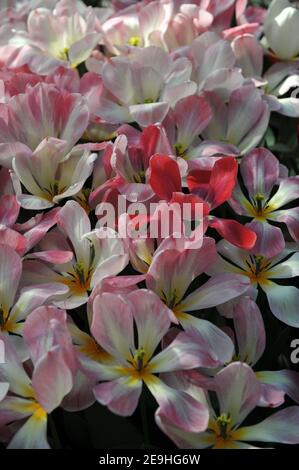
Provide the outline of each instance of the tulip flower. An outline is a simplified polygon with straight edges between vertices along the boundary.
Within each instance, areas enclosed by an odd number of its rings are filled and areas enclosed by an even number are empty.
[[[266,333],[262,315],[255,301],[244,295],[236,303],[232,309],[235,335],[235,352],[233,356],[233,360],[238,360],[249,365],[253,368],[265,352],[266,346]],[[280,406],[285,400],[285,395],[290,396],[295,402],[299,403],[299,373],[292,370],[285,369],[274,371],[257,371],[256,376],[262,385],[262,394],[260,399],[259,406],[269,407],[267,406],[275,407]]]
[[[68,142],[57,139],[51,138],[45,138],[33,152],[29,149],[14,157],[12,164],[14,172],[12,177],[19,204],[25,209],[38,210],[46,209],[58,203],[64,198],[75,196],[82,189],[86,179],[91,175],[97,154],[79,148],[75,148],[69,153],[67,153]],[[22,190],[21,182],[24,187],[26,192]]]
[[[212,92],[206,92],[204,96],[208,101],[212,108],[213,112],[213,118],[204,133],[205,138],[213,141],[218,140],[224,143],[233,145],[238,148],[242,155],[252,149],[260,143],[268,126],[270,114],[269,107],[259,92],[252,84],[246,84],[234,90],[230,95],[228,103],[221,99],[218,93]]]
[[[214,209],[227,200],[230,196],[235,185],[237,173],[237,163],[233,157],[228,157],[217,160],[213,167],[209,164],[208,168],[200,166],[200,158],[198,165],[186,175],[187,182],[191,195],[183,195],[182,191],[180,170],[177,162],[169,156],[156,154],[150,160],[150,166],[149,183],[156,194],[161,200],[165,200],[171,202],[201,203],[203,207],[203,215],[206,220],[208,225],[216,230],[222,236],[238,246],[250,248],[254,245],[256,238],[255,233],[233,220],[221,219],[209,214],[210,210]],[[167,180],[164,178],[167,174]]]
[[[100,99],[99,108],[96,114],[110,123],[136,122],[143,127],[163,121],[169,109],[174,106],[179,99],[194,94],[196,87],[195,83],[190,80],[191,70],[191,63],[185,58],[180,58],[174,61],[161,48],[151,46],[134,54],[132,60],[116,57],[103,65],[102,74],[104,89]]]
[[[76,359],[66,325],[66,314],[52,307],[36,309],[29,317],[24,332],[25,339],[33,366],[32,377],[29,376],[21,363],[8,337],[0,333],[0,338],[5,343],[6,362],[0,365],[0,379],[9,382],[9,392],[0,404],[0,424],[1,428],[19,420],[26,421],[16,432],[9,443],[9,448],[24,448],[28,449],[49,448],[47,440],[47,415],[60,405],[64,397],[71,391],[73,384],[73,378],[76,368]],[[46,328],[40,328],[46,325]]]
[[[250,280],[251,285],[255,292],[253,295],[257,295],[256,288],[259,286],[266,294],[271,311],[281,321],[289,325],[297,327],[299,323],[298,307],[299,291],[295,286],[281,285],[275,282],[275,280],[292,278],[298,276],[298,254],[292,244],[288,246],[278,254],[271,258],[267,258],[261,255],[255,255],[247,251],[238,248],[223,239],[217,245],[218,256],[216,262],[206,271],[211,275],[229,273],[240,274]]]
[[[299,53],[299,41],[297,33],[297,30],[299,18],[299,12],[295,5],[294,5],[287,0],[273,0],[270,5],[265,19],[264,30],[267,45],[272,52],[280,59],[293,59],[297,57]]]
[[[176,423],[186,430],[197,429],[206,429],[208,417],[205,407],[188,395],[167,386],[156,374],[166,371],[193,369],[207,360],[209,352],[198,343],[192,341],[186,333],[181,332],[171,344],[160,352],[155,354],[156,349],[169,328],[171,321],[171,316],[168,309],[154,293],[146,290],[136,290],[125,296],[106,293],[96,296],[93,302],[93,318],[91,330],[98,343],[112,358],[113,362],[101,365],[101,382],[95,386],[94,391],[97,400],[108,407],[112,411],[123,416],[130,416],[136,409],[142,389],[143,383],[147,386],[157,401],[162,414],[167,417],[171,422]],[[138,341],[134,342],[134,322],[138,333]]]
[[[41,8],[36,8],[29,13],[25,31],[17,31],[15,35],[17,44],[21,44],[16,50],[9,62],[10,67],[19,67],[27,63],[31,70],[44,76],[59,66],[70,67],[74,68],[87,59],[99,41],[100,37],[98,21],[94,11],[87,8],[84,9],[70,0],[63,0],[57,2],[53,10],[49,9],[44,6]]]
[[[38,252],[31,255],[32,260],[25,261],[25,275],[24,283],[29,284],[32,280],[43,284],[49,279],[60,285],[69,287],[66,295],[54,303],[63,308],[74,308],[87,302],[88,295],[95,285],[107,276],[116,274],[122,271],[128,261],[122,242],[112,229],[104,233],[104,229],[92,231],[89,218],[83,208],[76,201],[68,201],[59,212],[58,226],[59,231],[52,232],[40,242],[41,256]]]
[[[284,238],[281,229],[270,224],[271,221],[278,222],[284,222],[287,226],[291,235],[295,241],[299,241],[299,214],[298,207],[283,209],[283,207],[299,197],[299,177],[280,177],[281,168],[279,162],[271,152],[263,148],[253,150],[242,159],[240,166],[240,172],[248,195],[247,198],[238,183],[229,202],[238,214],[253,218],[252,222],[248,223],[247,227],[251,228],[257,235],[257,239],[252,252],[253,254],[265,256],[270,258],[281,252],[284,248],[285,244]],[[273,189],[277,186],[277,191],[273,194]]]
[[[0,160],[1,164],[10,168],[13,157],[24,154],[28,154],[29,149],[34,151],[43,140],[50,137],[58,138],[67,142],[66,155],[82,135],[88,123],[88,108],[81,96],[75,94],[71,94],[63,90],[58,90],[55,86],[42,83],[40,83],[31,88],[24,94],[20,94],[13,97],[1,108],[0,119]]]
[[[205,448],[224,449],[242,449],[257,448],[247,443],[252,441],[269,443],[274,442],[289,444],[299,444],[299,406],[291,406],[275,413],[257,424],[241,426],[243,422],[258,404],[261,393],[261,385],[250,367],[240,362],[236,362],[227,366],[215,376],[213,387],[218,399],[219,407],[217,411],[210,407],[210,420],[207,430],[203,433],[190,433],[174,425],[158,411],[156,415],[156,421],[158,425],[175,443],[180,448],[194,448],[201,449]],[[191,384],[179,384],[179,390],[183,390],[195,398],[200,399],[202,403],[206,402],[201,389]]]
[[[52,282],[48,279],[46,283],[33,285],[32,281],[29,286],[21,288],[20,284],[23,269],[22,260],[18,254],[9,246],[0,244],[0,331],[4,334],[14,333],[10,340],[17,346],[21,355],[23,354],[23,349],[21,337],[25,319],[31,312],[35,308],[49,302],[57,296],[64,294],[69,291],[67,286]]]

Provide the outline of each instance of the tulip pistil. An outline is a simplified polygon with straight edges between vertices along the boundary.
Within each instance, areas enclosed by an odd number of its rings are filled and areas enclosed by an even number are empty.
[[[224,440],[228,438],[228,425],[230,424],[231,420],[229,414],[223,413],[217,418],[217,422],[219,429],[220,435]]]
[[[135,352],[133,357],[135,366],[138,372],[139,372],[143,369],[144,365],[144,361],[145,351],[143,347],[140,348],[135,351]]]

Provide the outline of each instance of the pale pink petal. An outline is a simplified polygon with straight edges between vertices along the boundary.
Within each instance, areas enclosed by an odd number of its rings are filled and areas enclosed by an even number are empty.
[[[276,258],[272,259],[271,267],[269,271],[269,278],[274,279],[281,279],[286,278],[286,279],[295,277],[299,276],[299,253],[297,252],[292,254],[289,258],[284,261],[278,262],[282,260]],[[283,256],[280,258],[285,258],[289,253],[285,252],[279,254]],[[276,263],[277,260],[277,265]]]
[[[216,375],[214,381],[215,388],[219,402],[220,409],[220,413],[229,414],[231,420],[230,425],[234,426],[241,423],[253,409],[257,406],[261,393],[261,384],[260,384],[251,368],[246,364],[239,362],[235,362],[227,366]]]
[[[262,384],[262,393],[259,401],[258,406],[265,407],[269,407],[273,408],[278,407],[284,403],[285,401],[285,393],[281,390],[279,390],[275,388],[268,384],[265,384],[261,382]],[[259,377],[258,372],[257,375],[258,379]]]
[[[128,265],[128,256],[125,252],[125,248],[122,240],[118,238],[118,236],[116,232],[108,227],[106,230],[102,228],[98,229],[85,236],[92,243],[95,255],[94,256],[94,270],[90,284],[92,288],[101,282],[105,277],[117,275],[120,272]]]
[[[211,447],[214,443],[215,440],[213,435],[209,432],[203,432],[199,433],[195,432],[187,432],[176,426],[172,424],[171,420],[167,419],[161,412],[159,407],[155,414],[155,420],[157,425],[175,444],[179,449],[203,449]]]
[[[266,221],[253,220],[245,226],[255,232],[257,236],[256,241],[252,249],[252,253],[256,255],[261,255],[267,258],[271,258],[275,256],[280,253],[284,249],[285,245],[283,234],[280,228],[270,224]]]
[[[181,302],[179,307],[181,311],[191,311],[208,308],[219,305],[240,295],[245,292],[250,286],[250,280],[245,276],[234,274],[218,274],[220,275],[215,275],[203,285],[203,286],[196,290],[188,296]]]
[[[36,196],[32,196],[25,194],[19,194],[21,195],[17,195],[17,199],[21,207],[25,209],[32,210],[42,210],[50,208],[54,206],[54,203],[49,201],[46,199],[42,197]]]
[[[43,83],[39,83],[33,87],[28,89],[26,93],[17,95],[10,100],[8,104],[9,115],[8,126],[10,130],[3,142],[19,142],[34,150],[43,139],[47,137],[57,137],[68,142],[69,150],[79,140],[88,124],[89,115],[88,108],[82,96],[78,94],[71,94],[65,90],[59,90],[53,85]],[[15,155],[14,151],[11,155]]]
[[[5,363],[0,363],[0,381],[2,382],[9,383],[9,391],[14,394],[19,395],[23,397],[32,397],[33,391],[31,386],[31,382],[20,361],[18,356],[11,343],[9,339],[9,336],[0,332],[0,338],[5,347]]]
[[[171,320],[169,309],[167,307],[154,292],[149,291],[145,289],[138,289],[128,294],[127,298],[132,304],[132,310],[134,319],[136,323],[138,335],[138,348],[143,347],[145,350],[148,357],[151,357],[163,337],[167,332],[170,326]]]
[[[129,416],[133,414],[137,407],[142,388],[142,381],[131,377],[122,377],[112,381],[99,384],[94,387],[94,393],[96,398],[102,405],[106,405],[111,411],[122,416]]]
[[[233,314],[234,324],[240,360],[250,365],[254,365],[260,358],[265,350],[266,340],[265,329],[261,313],[257,305],[253,300],[246,296],[241,298],[234,308]]]
[[[47,353],[59,348],[61,355],[61,359],[66,363],[70,370],[74,372],[78,364],[76,359],[71,337],[66,324],[66,312],[52,306],[40,307],[33,310],[26,320],[23,332],[23,338],[30,352],[30,356],[33,363],[37,365]]]
[[[291,370],[282,370],[278,371],[266,371],[258,372],[257,376],[261,383],[270,386],[276,390],[288,395],[293,400],[297,403],[299,403],[299,373],[295,371]]]
[[[202,83],[213,71],[225,68],[232,68],[235,62],[235,58],[230,43],[221,39],[216,33],[210,31],[201,35],[193,41],[191,48],[191,52],[198,66],[196,80],[200,88]]]
[[[91,327],[92,334],[103,349],[108,352],[117,359],[121,363],[128,365],[126,360],[131,358],[131,351],[135,351],[133,336],[133,316],[130,309],[130,305],[126,302],[120,296],[109,293],[103,293],[95,298],[93,304],[93,317]]]
[[[197,367],[216,367],[218,364],[217,357],[212,348],[207,343],[201,342],[199,337],[196,334],[181,332],[170,344],[167,348],[164,349],[150,361],[153,372],[157,373],[166,372],[189,369],[193,369]]]
[[[3,310],[7,315],[13,303],[19,283],[22,271],[22,262],[20,257],[13,249],[8,246],[0,244],[0,302]]]
[[[58,226],[70,240],[74,249],[77,262],[81,262],[85,266],[89,266],[90,250],[90,242],[82,236],[90,231],[91,227],[89,219],[84,209],[75,201],[68,201],[59,212],[58,217]]]
[[[218,366],[230,362],[234,351],[234,346],[228,335],[212,323],[206,320],[200,319],[188,314],[179,314],[179,320],[186,332],[190,335],[194,342],[196,342],[208,352],[209,351],[210,356],[209,360],[214,362]],[[207,367],[211,367],[208,364]]]
[[[73,377],[70,369],[64,360],[63,352],[59,347],[55,347],[47,352],[37,363],[33,372],[32,383],[35,393],[36,399],[49,414],[51,412],[61,404],[63,398],[71,391],[73,384]]]
[[[20,207],[14,195],[6,194],[2,196],[0,196],[0,223],[6,225],[7,227],[11,227],[16,221],[19,213]]]
[[[19,297],[12,310],[10,318],[12,321],[17,322],[22,320],[26,318],[28,314],[36,308],[43,304],[50,302],[68,293],[68,288],[67,286],[57,282],[48,283],[44,283],[39,285],[35,284],[31,286],[24,287],[21,291]],[[48,281],[51,279],[45,279]]]
[[[294,176],[296,177],[291,177],[282,179],[279,186],[278,190],[270,200],[269,203],[273,208],[278,208],[293,201],[299,197],[299,176]]]
[[[205,237],[201,248],[196,250],[190,249],[180,249],[178,242],[171,238],[160,245],[160,250],[156,254],[153,259],[149,269],[146,281],[148,287],[156,292],[160,296],[165,296],[170,306],[173,296],[176,296],[174,300],[178,301],[182,299],[192,281],[209,267],[215,259],[216,253],[214,240],[210,238]],[[171,239],[173,246],[169,245]],[[169,246],[165,246],[167,241]]]
[[[102,76],[104,84],[119,101],[121,103],[129,103],[133,100],[134,95],[132,71],[129,63],[125,62],[121,62],[117,57],[115,59],[105,63],[102,70]]]
[[[241,87],[244,82],[244,78],[241,72],[241,69],[235,68],[229,69],[222,69],[216,70],[210,74],[204,82],[203,86],[205,93],[210,91],[216,93],[221,99],[224,102],[228,101],[229,97],[233,91]]]
[[[131,105],[129,108],[130,113],[132,117],[132,121],[136,121],[140,126],[145,127],[151,124],[160,123],[163,121],[169,109],[168,103],[164,102],[157,102],[159,103],[139,104],[135,105]]]
[[[212,116],[212,110],[208,103],[203,97],[197,96],[190,96],[185,98],[184,98],[177,102],[175,108],[175,119],[178,130],[177,137],[177,142],[184,146],[185,145],[189,146],[197,136],[199,136],[210,120]]]
[[[47,415],[41,416],[33,414],[19,430],[14,436],[8,445],[8,449],[50,449],[47,439]]]
[[[299,444],[299,407],[295,406],[292,406],[275,413],[263,421],[255,425],[240,428],[237,432],[237,438],[247,441],[277,442],[287,444]]]
[[[86,35],[82,38],[73,44],[71,46],[68,54],[72,67],[75,67],[86,60],[90,56],[92,51],[96,46],[100,38],[100,34],[92,32]]]
[[[33,246],[39,242],[53,225],[55,225],[58,219],[58,214],[61,208],[55,208],[45,214],[43,214],[41,218],[37,219],[37,223],[36,223],[31,227],[26,228],[24,236],[27,240],[27,251],[29,251]]]
[[[253,150],[243,157],[240,166],[241,174],[245,185],[249,192],[249,195],[254,196],[260,194],[268,197],[273,187],[277,183],[279,176],[279,161],[270,151],[264,148],[258,148]]]
[[[230,99],[228,113],[228,123],[227,140],[232,143],[238,146],[243,153],[247,152],[258,144],[262,139],[267,128],[270,115],[270,110],[258,91],[250,84],[232,92]]]
[[[79,370],[78,371],[73,380],[73,387],[69,394],[65,396],[60,406],[65,410],[71,412],[75,412],[87,409],[95,402],[95,397],[92,388],[94,384],[94,380],[90,380],[84,373]]]
[[[258,77],[262,75],[263,65],[263,50],[257,39],[253,35],[247,34],[242,34],[234,39],[232,43],[232,48],[236,57],[236,66],[240,67],[244,76],[249,77]]]
[[[21,255],[23,254],[27,246],[27,241],[25,237],[17,232],[18,231],[12,230],[12,229],[0,224],[0,236],[1,244],[5,245],[11,248]]]
[[[262,288],[265,292],[267,296],[270,308],[273,314],[280,320],[288,325],[295,327],[299,327],[299,314],[298,310],[299,298],[299,289],[293,286],[289,286],[279,285],[271,281],[267,281],[267,283],[263,284]]]
[[[164,90],[161,95],[160,99],[166,102],[173,108],[179,100],[194,94],[196,93],[197,87],[196,83],[192,81],[188,80],[187,82],[171,85],[166,86]]]
[[[158,412],[160,417],[163,416],[174,425],[187,432],[198,432],[203,431],[207,428],[209,416],[208,410],[206,406],[195,399],[190,395],[182,391],[173,389],[154,376],[149,376],[151,377],[145,380],[147,386],[159,404]]]
[[[69,251],[49,250],[47,251],[43,251],[30,253],[30,254],[26,257],[32,259],[36,259],[56,264],[63,264],[68,262],[72,260],[73,256],[73,252]]]
[[[299,208],[295,206],[295,208],[285,210],[277,211],[275,213],[274,220],[276,220],[279,222],[284,222],[287,226],[289,232],[292,237],[294,241],[299,241]]]

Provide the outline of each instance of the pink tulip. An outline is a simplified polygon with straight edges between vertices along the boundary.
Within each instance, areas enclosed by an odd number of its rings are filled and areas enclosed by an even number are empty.
[[[10,168],[11,164],[12,158],[21,155],[28,155],[29,150],[34,151],[45,138],[58,138],[67,142],[65,149],[67,153],[80,138],[88,124],[88,108],[81,96],[63,91],[59,91],[55,86],[40,83],[31,88],[24,94],[20,94],[11,98],[8,103],[1,108],[0,127],[0,158],[1,164]]]
[[[26,420],[10,441],[9,448],[50,448],[47,439],[47,415],[60,405],[64,397],[71,391],[73,384],[73,378],[76,368],[76,359],[69,334],[66,327],[66,313],[52,307],[41,307],[33,312],[27,319],[24,330],[24,339],[29,351],[33,367],[31,379],[20,362],[8,336],[0,334],[1,340],[5,342],[6,364],[0,364],[0,378],[6,380],[9,384],[9,392],[0,405],[0,423],[1,427],[20,420]]]
[[[122,271],[128,261],[122,242],[110,228],[105,237],[101,236],[103,229],[92,231],[89,219],[83,208],[76,201],[68,201],[60,211],[58,219],[58,230],[50,232],[39,244],[40,251],[29,256],[33,259],[25,261],[25,277],[24,281],[27,285],[34,280],[39,283],[45,283],[49,279],[63,287],[68,287],[66,294],[59,299],[55,300],[54,304],[61,307],[70,309],[85,304],[88,299],[88,295],[95,285],[105,277],[111,275],[115,275]]]
[[[216,392],[219,404],[219,412],[210,407],[210,420],[207,430],[202,433],[187,432],[174,424],[158,410],[156,414],[156,421],[158,425],[175,443],[180,448],[189,449],[196,448],[201,449],[205,448],[222,449],[242,449],[257,448],[247,443],[252,441],[257,442],[295,444],[299,442],[298,434],[299,426],[299,406],[291,406],[275,413],[258,424],[240,427],[243,421],[258,404],[261,394],[262,387],[251,368],[242,362],[236,362],[227,366],[217,374],[211,385],[212,390]],[[180,391],[184,391],[196,399],[200,400],[202,404],[206,403],[206,398],[199,387],[189,382],[179,380],[176,384]]]
[[[281,285],[275,282],[276,279],[286,279],[298,276],[298,254],[292,244],[291,244],[274,257],[269,258],[246,251],[238,248],[223,239],[217,245],[218,256],[216,262],[207,270],[208,274],[212,275],[228,273],[245,276],[249,280],[254,291],[254,297],[257,295],[256,289],[258,285],[265,293],[268,299],[269,306],[273,314],[284,323],[296,327],[299,323],[298,311],[297,307],[299,294],[298,289],[294,286]]]
[[[93,318],[91,330],[98,343],[113,359],[112,363],[99,365],[101,382],[95,386],[94,391],[97,400],[108,407],[112,411],[123,416],[131,415],[136,409],[144,382],[154,396],[159,405],[159,409],[172,423],[176,423],[188,432],[194,429],[202,430],[206,428],[208,420],[208,415],[205,407],[188,395],[172,388],[163,383],[164,382],[155,375],[160,372],[189,369],[196,367],[202,363],[203,358],[207,353],[196,343],[191,340],[186,333],[181,332],[171,344],[156,355],[155,350],[170,326],[171,318],[168,309],[155,294],[146,290],[136,290],[125,296],[105,293],[96,297],[93,303]],[[134,337],[134,321],[138,332],[138,341],[135,346]]]
[[[247,198],[241,189],[240,185],[237,185],[230,200],[230,204],[238,214],[247,216],[254,219],[246,225],[253,230],[257,235],[257,239],[252,252],[256,255],[262,255],[270,258],[278,254],[283,250],[285,243],[283,235],[280,229],[268,222],[284,222],[287,226],[291,235],[295,241],[299,241],[299,213],[298,208],[294,208],[277,210],[299,197],[299,177],[280,177],[281,170],[279,162],[271,152],[263,148],[253,150],[243,158],[240,167],[243,183],[248,192]],[[279,186],[274,194],[273,193],[274,186]]]

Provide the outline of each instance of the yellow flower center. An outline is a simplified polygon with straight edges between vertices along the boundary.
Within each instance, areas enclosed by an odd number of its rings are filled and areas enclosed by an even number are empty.
[[[151,374],[151,367],[149,363],[149,356],[144,348],[140,347],[133,353],[131,350],[131,356],[126,361],[131,365],[128,367],[121,367],[120,370],[122,374],[131,376],[132,378],[140,380],[141,379],[148,379]]]
[[[249,259],[245,260],[246,264],[249,268],[246,274],[247,274],[249,278],[252,283],[264,284],[267,283],[268,279],[270,273],[269,273],[268,269],[271,263],[270,261],[262,256],[254,256],[250,255]]]
[[[187,149],[187,146],[180,143],[176,143],[174,146],[174,147],[176,151],[177,156],[179,156],[183,158],[185,157],[185,153]]]
[[[179,294],[177,293],[177,289],[175,289],[167,295],[163,290],[160,293],[160,297],[163,302],[171,309],[175,312],[176,309],[175,308],[179,303],[181,299]]]
[[[268,199],[261,193],[257,193],[255,196],[252,204],[250,204],[250,212],[251,214],[254,218],[262,221],[266,219],[269,214],[275,209],[272,207],[267,203]]]
[[[231,422],[231,418],[230,418],[229,414],[223,413],[218,417],[217,416],[218,433],[218,437],[219,437],[225,440],[229,438],[229,426]]]
[[[57,53],[57,58],[61,60],[65,60],[68,61],[69,59],[69,48],[67,47],[65,47]]]
[[[60,182],[59,180],[53,180],[55,181],[51,182],[48,188],[43,188],[44,193],[45,193],[44,197],[51,202],[52,202],[53,198],[58,195],[63,193],[66,189],[66,186],[62,187],[59,186]]]
[[[139,46],[141,41],[140,37],[136,36],[132,36],[130,39],[129,37],[128,44],[134,47],[138,47]]]
[[[5,309],[4,309],[2,305],[0,305],[0,331],[6,331],[6,332],[15,330],[14,329],[13,325],[14,326],[12,321],[10,321],[10,312]]]
[[[146,180],[145,176],[145,172],[141,170],[139,173],[135,173],[133,176],[133,181],[136,183],[142,183],[144,184]]]
[[[64,282],[69,288],[73,292],[77,294],[82,294],[90,289],[90,285],[92,273],[92,269],[90,267],[87,272],[86,272],[82,263],[77,263],[74,268],[74,272],[67,272],[67,276],[64,277]]]
[[[45,420],[47,417],[47,413],[43,408],[36,400],[33,395],[32,400],[31,398],[25,401],[26,402],[18,403],[14,404],[14,409],[19,412],[22,413],[30,414],[37,420]]]

